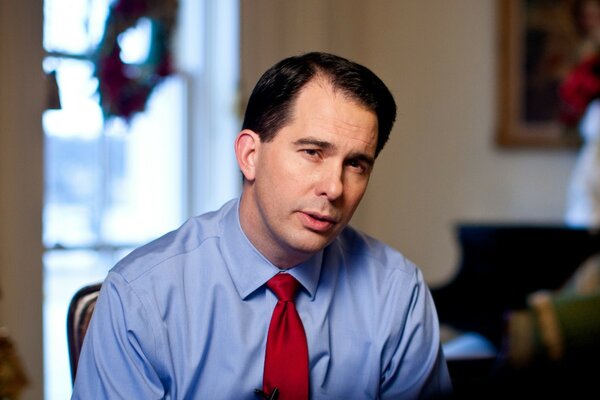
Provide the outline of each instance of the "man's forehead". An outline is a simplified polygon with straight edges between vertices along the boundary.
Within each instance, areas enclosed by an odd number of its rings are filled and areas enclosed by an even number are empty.
[[[377,118],[375,113],[340,92],[334,93],[331,85],[318,81],[307,84],[296,100],[288,124],[281,129],[288,132],[292,126],[302,127],[302,131],[295,134],[296,140],[299,135],[308,135],[320,137],[325,141],[337,142],[342,141],[355,141],[361,143],[363,150],[369,153],[374,153],[377,144],[378,134]]]

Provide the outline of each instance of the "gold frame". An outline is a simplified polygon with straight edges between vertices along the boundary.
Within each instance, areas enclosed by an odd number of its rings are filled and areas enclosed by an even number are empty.
[[[529,49],[523,39],[528,32],[527,19],[525,12],[525,7],[527,0],[497,0],[497,4],[499,31],[499,48],[498,57],[499,61],[498,116],[498,129],[496,135],[496,142],[500,147],[513,148],[573,148],[579,146],[581,142],[580,137],[575,129],[568,129],[558,121],[558,115],[543,120],[537,119],[533,121],[529,121],[522,117],[526,106],[524,98],[526,75],[523,68]],[[564,24],[555,24],[561,25],[562,29],[560,33],[563,44],[569,42],[569,51],[562,54],[566,59],[572,59],[576,47],[575,36],[564,31]],[[560,17],[565,21],[572,19],[571,14],[566,14],[568,2],[565,1]],[[549,100],[558,102],[558,94],[555,99]],[[548,101],[549,97],[545,96],[544,101]]]

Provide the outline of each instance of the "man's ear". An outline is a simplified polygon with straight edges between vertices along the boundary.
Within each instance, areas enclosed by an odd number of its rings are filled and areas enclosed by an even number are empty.
[[[238,135],[235,141],[235,153],[239,167],[244,176],[247,181],[253,181],[255,177],[256,159],[258,149],[260,146],[260,139],[257,133],[248,129],[243,129]]]

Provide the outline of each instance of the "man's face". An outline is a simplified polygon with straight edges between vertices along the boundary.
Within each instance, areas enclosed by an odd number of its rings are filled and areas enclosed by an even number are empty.
[[[242,197],[240,216],[243,229],[256,248],[274,264],[282,268],[287,268],[304,261],[330,243],[349,222],[366,189],[374,161],[378,127],[376,115],[356,102],[347,98],[340,92],[334,92],[329,84],[319,78],[308,83],[301,91],[294,105],[289,123],[279,130],[271,142],[260,142],[253,131],[242,131],[238,139],[245,133],[247,141],[253,139],[254,150],[249,153],[250,167],[241,167],[247,180]]]

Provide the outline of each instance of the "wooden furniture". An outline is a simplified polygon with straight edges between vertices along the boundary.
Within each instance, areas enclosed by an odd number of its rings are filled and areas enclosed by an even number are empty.
[[[507,360],[507,347],[512,345],[508,340],[509,317],[517,312],[527,312],[529,305],[528,300],[533,293],[544,289],[553,293],[560,290],[579,267],[600,252],[600,234],[586,229],[553,225],[460,223],[456,227],[456,237],[460,251],[459,265],[455,276],[445,285],[431,289],[441,325],[450,327],[459,332],[475,332],[490,341],[497,350],[497,354],[484,358],[465,358],[448,360],[448,365],[455,388],[457,399],[472,398],[503,399],[517,395],[534,398],[552,397],[575,398],[586,390],[595,390],[595,383],[600,364],[600,357],[590,357],[557,361],[541,357],[536,358],[534,363],[522,368],[516,367]],[[591,343],[595,338],[588,338]]]
[[[71,372],[72,382],[74,382],[76,374],[79,357],[84,338],[100,291],[101,286],[100,282],[83,287],[76,292],[70,302],[67,317],[67,338]]]
[[[456,226],[456,235],[461,255],[457,273],[447,285],[431,289],[438,312],[440,322],[462,331],[474,331],[483,335],[497,346],[501,345],[504,329],[504,316],[507,311],[526,308],[527,298],[530,293],[543,289],[554,290],[560,288],[580,265],[587,259],[600,251],[600,234],[583,229],[549,225],[481,224],[469,224],[463,223]]]

